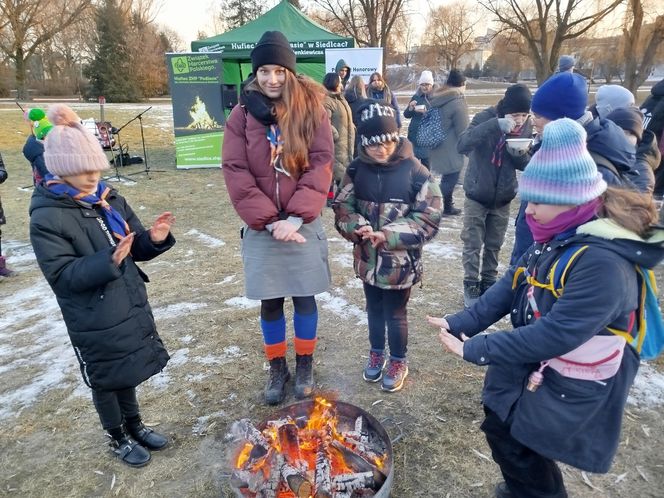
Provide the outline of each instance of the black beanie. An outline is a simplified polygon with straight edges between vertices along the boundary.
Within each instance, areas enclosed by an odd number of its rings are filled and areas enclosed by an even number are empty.
[[[506,114],[523,113],[529,113],[531,105],[532,95],[528,87],[522,84],[514,84],[506,89],[504,97],[497,103],[497,108],[499,116],[502,117]]]
[[[624,130],[628,131],[635,135],[640,143],[643,136],[643,115],[639,109],[633,106],[631,107],[617,109],[609,113],[605,118],[612,121]]]
[[[460,71],[456,69],[452,69],[449,73],[446,81],[446,85],[452,87],[459,87],[463,86],[466,82],[466,78]]]
[[[357,132],[360,136],[360,142],[362,147],[383,143],[390,141],[399,141],[399,135],[395,113],[395,110],[390,106],[375,102],[359,108],[359,122],[357,128]]]
[[[327,90],[332,92],[336,92],[341,82],[340,76],[336,73],[327,73],[324,77],[323,81],[323,85]]]
[[[281,66],[296,74],[296,56],[287,39],[280,31],[266,31],[255,46],[250,55],[252,63],[252,72],[256,75],[259,67],[265,65],[272,64]]]

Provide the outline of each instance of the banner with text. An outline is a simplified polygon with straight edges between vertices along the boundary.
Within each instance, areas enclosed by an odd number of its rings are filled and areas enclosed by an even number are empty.
[[[365,84],[369,84],[370,75],[375,72],[382,72],[383,56],[383,48],[379,47],[370,47],[368,48],[325,49],[325,60],[326,72],[336,72],[335,68],[339,60],[344,60],[351,70],[351,76],[359,75],[363,77]]]
[[[223,110],[221,89],[223,72],[222,53],[197,53],[167,53],[166,58],[172,103],[176,153],[176,167],[185,169],[192,168],[221,167],[221,147],[223,136],[223,126],[225,119]]]

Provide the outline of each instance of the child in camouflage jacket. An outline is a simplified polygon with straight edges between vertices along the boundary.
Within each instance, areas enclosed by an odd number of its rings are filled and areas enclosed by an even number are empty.
[[[421,247],[436,235],[441,217],[442,198],[439,187],[432,179],[428,170],[414,157],[411,142],[399,136],[394,109],[380,103],[372,103],[361,109],[358,130],[361,147],[359,155],[348,167],[340,190],[334,202],[335,225],[340,234],[354,244],[354,268],[357,276],[363,281],[368,313],[370,356],[362,377],[369,382],[377,382],[382,379],[382,389],[391,392],[400,390],[408,373],[406,357],[408,335],[407,308],[411,287],[422,279]],[[385,358],[385,334],[386,328],[390,352],[389,365],[384,376]]]

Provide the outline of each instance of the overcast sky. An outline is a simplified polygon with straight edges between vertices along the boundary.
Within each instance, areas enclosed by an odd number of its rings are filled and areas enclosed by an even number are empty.
[[[218,10],[219,0],[162,0],[162,7],[157,16],[157,22],[171,28],[177,32],[188,48],[190,42],[196,39],[199,30],[204,30],[210,37],[218,33],[212,33],[211,21],[214,11]],[[412,3],[422,5],[418,12],[428,12],[427,0],[413,0]],[[278,0],[264,0],[268,10],[277,4]],[[431,0],[432,4],[437,5],[448,2],[450,0]],[[419,20],[424,25],[424,17],[420,15],[413,19],[415,23]]]

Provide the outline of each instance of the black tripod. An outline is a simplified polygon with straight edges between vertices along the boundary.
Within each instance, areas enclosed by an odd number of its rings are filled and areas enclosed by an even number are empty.
[[[151,106],[145,110],[140,113],[124,125],[125,126],[130,123],[136,119],[140,120],[139,121],[141,134],[141,139],[143,152],[144,162],[144,170],[128,174],[133,175],[144,173],[146,174],[148,179],[150,179],[150,171],[163,172],[166,170],[151,170],[149,164],[145,142],[144,134],[144,130],[142,122],[142,115],[149,111],[153,107]]]
[[[112,162],[114,166],[115,174],[114,176],[109,176],[104,178],[105,180],[109,180],[113,179],[119,181],[125,180],[127,181],[136,182],[127,176],[120,175],[119,169],[125,165],[123,163],[124,149],[120,139],[120,131],[134,119],[126,123],[118,129],[112,127],[109,131],[112,135],[116,135],[117,139],[117,152],[113,149],[111,136],[109,139],[109,143],[111,143],[111,153],[113,156]]]

